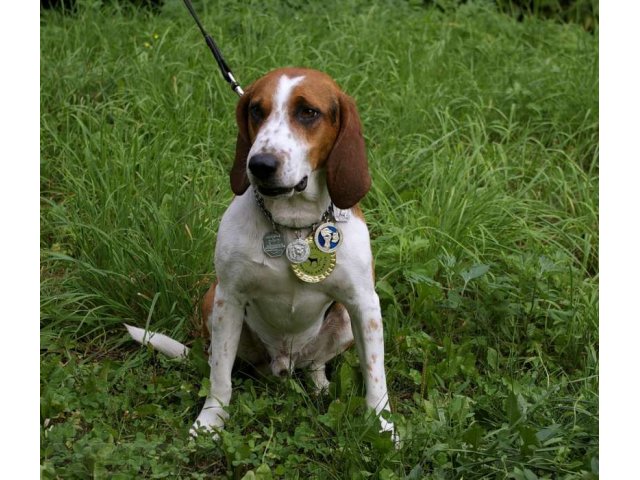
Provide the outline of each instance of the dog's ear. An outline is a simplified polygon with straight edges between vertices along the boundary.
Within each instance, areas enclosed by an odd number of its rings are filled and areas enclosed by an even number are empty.
[[[340,94],[339,100],[340,128],[332,149],[327,160],[327,185],[330,196],[333,202],[338,208],[345,209],[350,208],[366,195],[371,185],[371,179],[369,175],[365,144],[362,134],[360,121],[354,101],[345,94]]]
[[[236,108],[236,120],[238,131],[236,143],[235,158],[234,163],[230,172],[230,182],[232,191],[237,195],[241,195],[246,191],[249,186],[249,181],[246,172],[246,167],[247,159],[251,145],[248,128],[248,108],[250,97],[249,88],[240,98]]]

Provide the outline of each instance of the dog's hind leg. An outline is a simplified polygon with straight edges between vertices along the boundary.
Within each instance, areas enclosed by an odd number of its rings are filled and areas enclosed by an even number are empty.
[[[344,351],[354,344],[354,340],[349,316],[344,306],[338,303],[333,303],[328,309],[322,326],[316,338],[304,351],[301,355],[298,361],[298,366],[303,367],[308,367],[310,372],[310,377],[314,385],[316,392],[320,393],[327,390],[329,383],[326,376],[325,365],[330,360]]]

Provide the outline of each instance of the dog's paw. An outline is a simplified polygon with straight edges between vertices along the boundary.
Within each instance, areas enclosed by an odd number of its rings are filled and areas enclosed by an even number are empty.
[[[324,377],[323,379],[319,379],[316,381],[314,381],[313,392],[316,396],[320,396],[328,394],[329,390],[330,382]]]
[[[388,421],[381,417],[380,418],[381,427],[380,432],[391,432],[391,439],[394,444],[396,449],[400,449],[402,445],[400,438],[395,428],[393,423]]]
[[[197,437],[199,433],[204,432],[211,435],[217,442],[220,438],[219,431],[223,429],[226,418],[228,418],[228,413],[224,411],[224,409],[218,406],[213,406],[209,407],[205,406],[202,410],[190,429],[189,433],[193,438]]]
[[[198,437],[200,433],[201,434],[205,433],[211,436],[212,439],[216,442],[220,442],[220,436],[219,432],[212,427],[208,427],[202,426],[196,421],[189,430],[189,435],[194,439]]]
[[[314,386],[314,394],[318,396],[328,393],[330,384],[326,376],[325,370],[325,366],[324,365],[317,367],[310,369],[309,374]]]
[[[330,385],[328,381],[326,384],[315,384],[314,387],[313,391],[314,395],[319,397],[327,395],[329,392],[329,387]]]

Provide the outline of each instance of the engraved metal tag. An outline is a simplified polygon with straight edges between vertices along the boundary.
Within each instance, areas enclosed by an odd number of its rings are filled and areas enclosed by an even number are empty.
[[[310,248],[308,242],[302,239],[296,239],[287,245],[286,250],[286,255],[289,261],[294,264],[298,264],[304,262],[309,258]]]
[[[333,209],[333,214],[336,222],[338,222],[342,223],[346,222],[350,219],[351,213],[352,212],[348,209],[340,209],[334,206]]]
[[[335,253],[325,253],[319,250],[311,236],[309,236],[306,240],[310,247],[310,253],[308,259],[301,263],[291,265],[292,269],[295,275],[301,280],[308,283],[317,283],[325,279],[331,274],[335,267],[336,263],[336,257]]]
[[[268,233],[264,235],[262,240],[263,244],[263,250],[266,255],[273,258],[282,256],[284,254],[286,247],[284,240],[281,234],[277,231],[273,231]]]
[[[341,244],[343,239],[342,234],[339,228],[331,222],[327,222],[318,226],[314,234],[314,241],[319,250],[326,253],[335,253]]]

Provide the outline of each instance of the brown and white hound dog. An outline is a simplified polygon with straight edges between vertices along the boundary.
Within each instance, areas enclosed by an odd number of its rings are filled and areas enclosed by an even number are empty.
[[[236,111],[238,130],[235,159],[230,175],[231,187],[236,195],[221,220],[215,251],[215,268],[217,279],[204,297],[202,312],[210,331],[210,390],[203,407],[192,428],[193,435],[200,427],[210,431],[221,429],[228,415],[223,408],[229,404],[232,392],[231,373],[236,356],[280,376],[296,368],[309,368],[316,390],[321,391],[328,387],[324,364],[355,342],[366,386],[366,404],[378,413],[389,408],[384,361],[383,328],[379,300],[374,288],[374,270],[368,230],[358,203],[371,187],[365,145],[355,104],[327,74],[310,69],[282,68],[271,72],[254,82],[240,99]],[[286,256],[268,256],[263,249],[263,237],[277,225],[285,244],[310,234],[310,226],[318,223],[332,203],[343,216],[339,226],[343,240],[335,255],[335,267],[327,277],[315,283],[308,283],[296,277]],[[127,326],[134,339],[173,356],[185,355],[186,347],[168,337]],[[382,431],[393,431],[393,424],[380,417]]]

